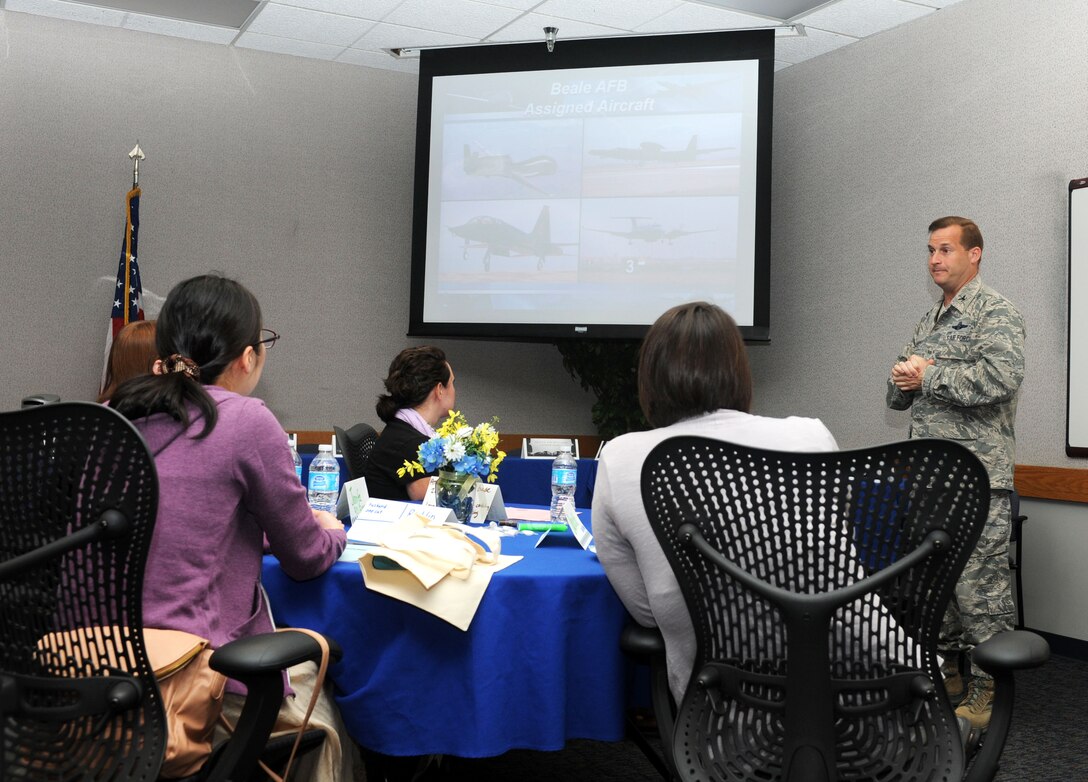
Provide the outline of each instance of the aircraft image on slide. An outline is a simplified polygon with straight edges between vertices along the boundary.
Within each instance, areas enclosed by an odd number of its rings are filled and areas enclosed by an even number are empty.
[[[589,154],[599,157],[638,162],[640,165],[647,162],[694,162],[699,160],[699,155],[735,149],[734,147],[707,148],[698,149],[698,136],[693,134],[686,148],[674,150],[665,149],[660,143],[645,141],[635,148],[590,149]]]
[[[650,243],[666,242],[671,245],[674,240],[690,235],[711,232],[718,229],[706,229],[689,231],[678,228],[666,230],[660,223],[652,222],[638,222],[651,220],[651,218],[631,216],[613,218],[631,220],[631,228],[627,231],[618,231],[603,229],[587,228],[591,231],[608,234],[629,239],[627,244],[633,244],[635,240]]]
[[[537,270],[543,270],[546,256],[565,256],[563,246],[571,246],[575,243],[555,243],[551,241],[549,207],[545,205],[541,209],[534,228],[529,232],[523,231],[498,218],[490,216],[478,216],[459,226],[447,227],[453,234],[464,239],[463,259],[468,259],[468,249],[481,247],[485,249],[482,261],[485,271],[490,271],[492,255],[509,257],[522,256],[537,257]]]
[[[546,195],[546,191],[529,181],[529,177],[555,174],[559,168],[555,158],[542,155],[515,162],[509,155],[492,155],[474,152],[467,143],[464,147],[463,169],[466,175],[485,177],[503,177],[511,179],[526,187]]]

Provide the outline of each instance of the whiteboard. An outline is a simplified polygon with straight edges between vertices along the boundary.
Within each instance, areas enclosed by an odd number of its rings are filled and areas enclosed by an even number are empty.
[[[1072,180],[1069,185],[1069,261],[1067,426],[1066,454],[1070,456],[1088,457],[1088,178]]]

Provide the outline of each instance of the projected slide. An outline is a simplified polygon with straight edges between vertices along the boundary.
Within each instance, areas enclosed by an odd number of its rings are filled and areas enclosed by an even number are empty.
[[[758,92],[758,60],[729,61],[436,76],[431,91],[425,321],[513,323],[540,321],[542,309],[558,322],[650,324],[667,306],[693,299],[708,299],[727,309],[742,326],[753,323]]]

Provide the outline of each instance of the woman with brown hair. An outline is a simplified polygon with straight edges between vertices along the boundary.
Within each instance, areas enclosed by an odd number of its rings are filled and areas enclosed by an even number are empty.
[[[442,349],[431,346],[405,348],[392,361],[384,383],[387,393],[379,396],[376,405],[376,413],[386,425],[369,457],[365,475],[370,496],[398,501],[421,500],[425,494],[431,475],[397,475],[406,460],[416,461],[420,444],[435,436],[435,426],[447,416],[457,402],[453,371]]]
[[[156,338],[156,323],[153,319],[132,322],[124,326],[116,335],[110,347],[103,386],[96,401],[102,403],[108,401],[113,395],[120,384],[134,377],[150,374],[154,363],[158,356],[155,342]]]
[[[592,504],[592,524],[598,555],[612,585],[634,619],[645,627],[659,627],[665,640],[667,669],[671,691],[679,704],[690,676],[695,654],[694,629],[675,576],[653,532],[642,504],[640,477],[645,456],[660,442],[679,435],[698,435],[749,446],[798,451],[824,451],[838,449],[833,436],[818,419],[792,417],[781,419],[751,415],[752,383],[746,351],[741,334],[732,318],[717,306],[702,301],[676,306],[664,313],[651,327],[640,350],[638,373],[639,403],[653,430],[622,435],[606,445],[599,463]]]

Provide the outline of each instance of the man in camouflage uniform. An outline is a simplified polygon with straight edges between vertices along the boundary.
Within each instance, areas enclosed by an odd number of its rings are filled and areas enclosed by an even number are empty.
[[[929,225],[928,267],[933,280],[943,290],[943,298],[923,317],[893,366],[887,388],[887,407],[898,410],[911,409],[911,437],[938,437],[956,440],[976,454],[988,471],[991,487],[990,513],[976,548],[968,562],[944,618],[940,639],[946,688],[953,701],[962,698],[956,714],[968,718],[976,729],[985,729],[989,724],[994,680],[970,663],[970,650],[993,635],[1014,627],[1008,552],[1011,521],[1010,492],[1013,488],[1014,424],[1018,390],[1024,375],[1023,349],[1025,334],[1022,316],[1008,300],[984,284],[977,276],[984,242],[976,223],[961,217],[943,217]],[[971,674],[966,689],[957,664],[962,652],[968,652],[967,672]]]

